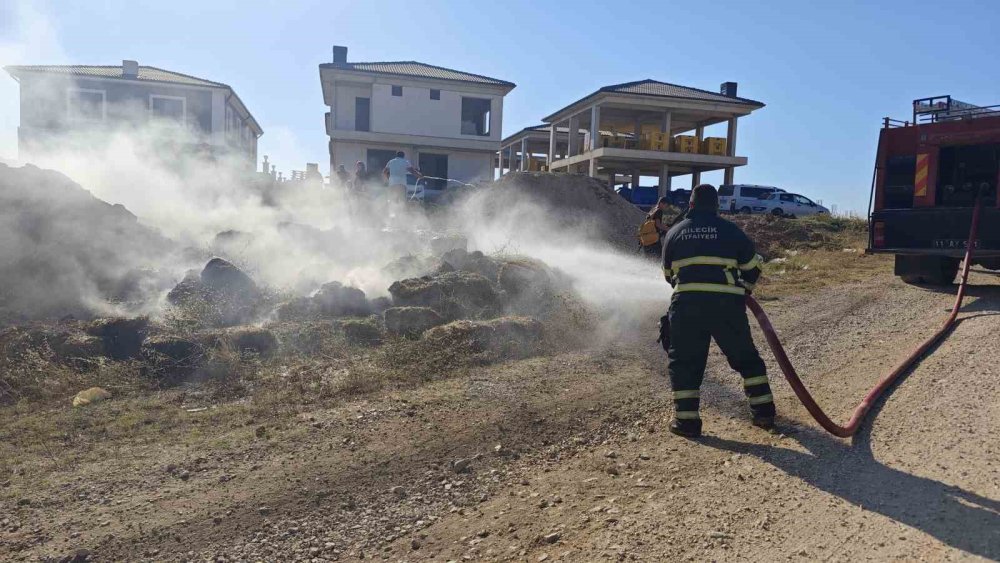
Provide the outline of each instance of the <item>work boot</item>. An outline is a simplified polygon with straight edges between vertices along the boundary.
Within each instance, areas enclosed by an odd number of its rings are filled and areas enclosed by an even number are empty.
[[[775,430],[775,417],[772,415],[755,415],[752,420],[752,425],[759,428],[769,431]]]
[[[669,431],[673,434],[687,438],[698,438],[701,434],[702,423],[700,419],[685,419],[681,420],[674,418],[670,424]]]

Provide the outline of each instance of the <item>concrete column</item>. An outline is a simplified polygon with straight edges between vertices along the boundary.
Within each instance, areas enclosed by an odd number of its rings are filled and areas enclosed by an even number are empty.
[[[641,176],[641,172],[637,169],[632,171],[631,178],[631,186],[633,190],[638,187],[640,182]]]
[[[521,145],[520,149],[521,153],[521,160],[520,171],[528,171],[528,160],[527,137],[521,139]]]
[[[551,124],[549,141],[548,154],[548,159],[547,164],[549,167],[550,172],[551,170],[551,163],[555,160],[556,156],[556,135],[558,123],[554,122]]]
[[[513,173],[516,169],[516,154],[515,145],[511,144],[509,147],[509,162],[508,171]]]
[[[734,167],[727,167],[724,172],[724,184],[734,184]]]
[[[704,127],[700,125],[698,126],[697,126],[695,130],[696,138],[698,139],[699,143],[703,140],[704,136]]]
[[[588,162],[589,167],[588,172],[589,177],[597,177],[597,159],[591,158]]]
[[[733,117],[728,120],[727,133],[727,156],[735,156],[736,154],[735,150],[737,129],[737,118]]]
[[[661,166],[658,188],[658,197],[665,197],[670,191],[669,166],[663,163]]]
[[[600,141],[600,105],[595,104],[591,109],[590,145],[590,150],[595,150],[599,147]]]
[[[694,169],[693,168],[691,176],[691,187],[692,189],[701,183],[701,174],[700,170]]]
[[[615,189],[616,171],[612,169],[613,170],[609,170],[608,183],[608,188],[613,192]]]
[[[578,116],[574,115],[568,119],[568,144],[567,157],[571,157],[579,154],[580,140],[579,136],[580,121]]]
[[[669,134],[671,130],[672,124],[672,112],[668,111],[663,114],[661,124],[661,132]]]

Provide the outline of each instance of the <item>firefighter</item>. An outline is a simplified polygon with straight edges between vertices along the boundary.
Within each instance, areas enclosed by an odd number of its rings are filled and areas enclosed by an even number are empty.
[[[700,393],[710,342],[713,337],[732,368],[740,373],[753,417],[753,425],[769,430],[774,428],[775,409],[764,363],[752,339],[745,307],[745,297],[752,291],[761,271],[761,258],[756,254],[754,244],[740,228],[718,216],[718,193],[712,185],[702,184],[692,190],[687,218],[672,227],[663,241],[662,263],[665,277],[674,289],[670,307],[660,329],[669,358],[668,368],[676,413],[670,427],[671,433],[690,438],[700,437],[702,423],[699,415]]]

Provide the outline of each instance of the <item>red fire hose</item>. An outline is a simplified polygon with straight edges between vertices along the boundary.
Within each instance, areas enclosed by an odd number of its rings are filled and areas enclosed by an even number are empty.
[[[970,264],[977,233],[981,206],[980,198],[976,199],[961,278],[954,307],[942,326],[870,390],[859,405],[855,409],[846,426],[841,426],[832,421],[818,405],[804,385],[787,356],[772,325],[762,307],[751,296],[747,296],[747,306],[755,316],[776,359],[783,373],[797,396],[812,416],[826,430],[837,437],[850,437],[857,431],[864,417],[877,400],[901,375],[905,373],[954,326],[959,311],[965,294]]]

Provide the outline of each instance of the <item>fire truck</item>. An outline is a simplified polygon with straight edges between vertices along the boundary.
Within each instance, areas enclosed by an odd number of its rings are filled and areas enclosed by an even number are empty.
[[[978,233],[973,249],[973,263],[991,269],[1000,269],[1000,208],[996,189],[1000,180],[1000,106],[981,107],[954,100],[949,95],[914,100],[912,120],[906,122],[884,117],[879,141],[869,209],[869,252],[895,254],[895,274],[908,283],[947,285],[953,283],[966,248],[976,199],[980,198],[981,212]]]

